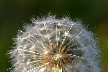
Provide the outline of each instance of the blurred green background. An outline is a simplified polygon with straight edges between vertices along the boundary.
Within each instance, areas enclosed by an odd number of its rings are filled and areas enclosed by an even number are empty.
[[[30,18],[35,16],[35,17],[39,16],[40,17],[42,15],[46,15],[50,12],[52,13],[50,14],[55,14],[59,17],[65,16],[68,15],[73,19],[75,20],[79,19],[85,24],[95,33],[97,34],[97,38],[98,37],[100,42],[99,45],[103,53],[103,60],[104,68],[105,72],[108,72],[108,37],[108,0],[0,0],[0,72],[10,72],[6,69],[10,67],[10,63],[8,57],[7,55],[6,57],[7,50],[9,50],[11,49],[13,45],[12,42],[13,42],[12,39],[17,34],[17,30],[22,29],[23,23],[23,22],[30,23]]]

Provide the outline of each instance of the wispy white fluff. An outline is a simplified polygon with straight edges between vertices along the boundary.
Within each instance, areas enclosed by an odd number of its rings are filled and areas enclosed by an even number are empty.
[[[99,52],[100,52],[98,48],[97,47],[97,41],[96,41],[93,33],[89,31],[79,22],[75,22],[68,18],[56,19],[55,16],[47,16],[49,17],[38,19],[32,18],[31,21],[32,21],[30,25],[26,25],[24,26],[24,30],[19,30],[17,36],[14,40],[15,45],[12,50],[11,50],[9,54],[10,54],[10,58],[12,59],[12,64],[13,66],[11,72],[52,72],[54,71],[50,68],[46,66],[47,64],[42,63],[42,55],[43,53],[48,54],[46,53],[50,52],[49,45],[49,43],[52,43],[53,46],[57,46],[59,47],[61,43],[63,46],[67,46],[68,50],[72,50],[71,54],[70,55],[74,58],[72,62],[62,67],[65,69],[65,72],[101,72],[100,63],[99,63],[100,61],[99,56],[100,58]],[[56,55],[56,59],[57,59],[63,56],[62,55],[58,55],[60,54]],[[57,71],[60,72],[60,71],[61,70]],[[56,70],[55,72],[57,72]],[[61,72],[63,72],[62,70]]]

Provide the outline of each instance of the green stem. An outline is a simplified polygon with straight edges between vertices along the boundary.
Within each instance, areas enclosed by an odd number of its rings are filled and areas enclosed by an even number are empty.
[[[60,68],[58,68],[52,67],[52,72],[67,72],[65,68],[64,67]]]

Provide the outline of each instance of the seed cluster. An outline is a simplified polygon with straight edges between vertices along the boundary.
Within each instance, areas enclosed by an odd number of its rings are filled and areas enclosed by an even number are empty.
[[[66,46],[62,47],[62,43],[60,46],[60,47],[55,46],[57,47],[53,47],[53,46],[51,43],[49,47],[50,49],[51,50],[47,53],[43,53],[42,56],[42,62],[46,64],[46,66],[52,68],[53,67],[57,68],[61,68],[61,67],[65,66],[73,61],[73,59],[74,59],[72,55],[70,55],[71,53],[70,54],[71,50],[68,50]]]
[[[13,49],[9,52],[12,63],[11,72],[101,72],[101,68],[99,67],[100,61],[99,55],[100,50],[97,47],[97,41],[96,41],[93,33],[87,30],[86,29],[79,21],[75,22],[71,20],[67,17],[67,18],[58,19],[57,20],[55,16],[48,16],[48,17],[40,19],[38,19],[32,18],[31,21],[32,21],[30,25],[26,25],[24,26],[24,30],[19,30],[17,35],[15,39],[14,37],[14,45]]]

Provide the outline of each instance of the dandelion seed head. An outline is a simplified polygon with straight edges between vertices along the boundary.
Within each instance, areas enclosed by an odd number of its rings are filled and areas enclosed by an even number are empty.
[[[18,32],[16,39],[15,37],[15,45],[13,49],[9,53],[12,60],[12,68],[11,72],[101,72],[100,61],[99,57],[100,51],[97,46],[97,42],[95,38],[93,33],[89,31],[79,22],[75,22],[68,18],[56,19],[55,16],[48,16],[48,17],[40,19],[31,18],[32,23],[30,25],[26,25],[24,28],[24,31],[19,30],[19,34]]]

